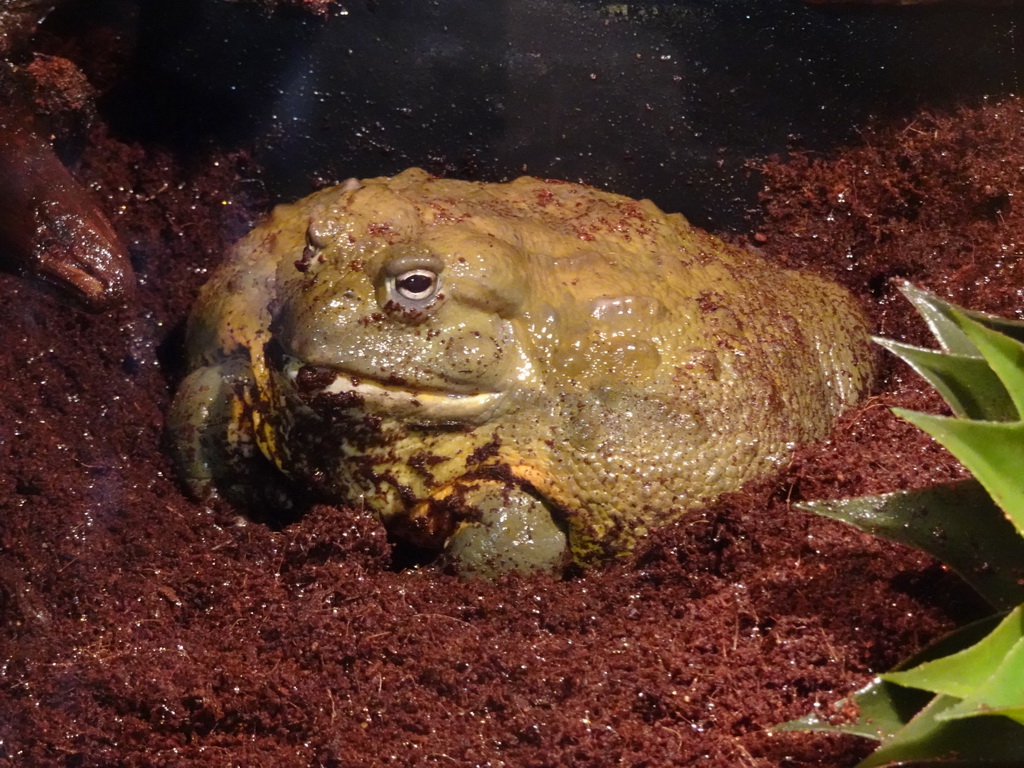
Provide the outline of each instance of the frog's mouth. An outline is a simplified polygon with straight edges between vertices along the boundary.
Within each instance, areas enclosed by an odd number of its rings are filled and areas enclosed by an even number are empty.
[[[379,412],[395,417],[408,417],[433,421],[464,421],[470,419],[486,419],[497,410],[506,393],[498,391],[476,391],[459,384],[449,388],[414,385],[404,382],[386,382],[363,373],[338,368],[308,365],[294,358],[285,362],[282,371],[294,389],[308,402],[321,395],[354,409]]]

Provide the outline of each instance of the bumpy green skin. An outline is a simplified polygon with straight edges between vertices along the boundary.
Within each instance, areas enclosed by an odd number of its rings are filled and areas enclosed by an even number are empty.
[[[861,397],[874,372],[865,319],[849,294],[816,276],[780,269],[644,202],[568,183],[522,178],[504,185],[435,179],[415,168],[396,176],[348,183],[279,208],[242,241],[200,294],[188,329],[192,373],[178,393],[170,418],[178,462],[197,494],[218,489],[241,499],[284,504],[291,487],[366,507],[399,535],[449,554],[464,569],[478,573],[561,568],[570,558],[582,566],[631,549],[648,531],[780,465],[794,443],[824,436],[838,414]]]

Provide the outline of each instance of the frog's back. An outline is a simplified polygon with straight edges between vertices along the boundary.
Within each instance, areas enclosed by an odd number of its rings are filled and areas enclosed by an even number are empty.
[[[764,473],[785,459],[794,443],[825,436],[838,415],[863,395],[874,368],[865,317],[851,296],[839,287],[814,275],[783,269],[694,227],[678,214],[663,214],[655,205],[576,185],[522,178],[508,185],[477,187],[480,197],[463,210],[483,232],[516,245],[525,256],[532,297],[522,322],[532,334],[535,360],[545,373],[547,390],[558,393],[560,431],[556,442],[533,436],[536,453],[550,455],[550,468],[533,479],[543,494],[557,500],[569,516],[577,558],[587,560],[589,543],[625,550],[656,525]],[[508,431],[523,445],[534,424],[520,415]]]
[[[769,370],[783,390],[801,389],[821,407],[803,409],[814,433],[821,433],[842,410],[857,400],[871,377],[873,366],[866,319],[856,301],[840,286],[808,273],[784,269],[695,227],[679,214],[666,214],[648,200],[638,200],[580,185],[525,176],[507,184],[485,184],[433,178],[415,169],[386,181],[419,210],[425,224],[469,223],[479,232],[514,246],[522,259],[521,268],[529,293],[525,318],[534,330],[539,362],[545,363],[553,384],[569,377],[596,386],[605,368],[623,387],[635,383],[647,388],[656,380],[662,388],[681,378],[678,369],[698,372],[720,367],[709,358],[742,356],[745,368]]]

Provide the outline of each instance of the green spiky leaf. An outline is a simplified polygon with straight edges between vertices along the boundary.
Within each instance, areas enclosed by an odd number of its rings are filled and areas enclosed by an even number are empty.
[[[1024,690],[1021,685],[1024,674],[1024,640],[1018,638],[1011,648],[1005,652],[996,668],[983,684],[979,686],[968,696],[943,714],[942,719],[952,720],[995,715],[1001,715],[1009,718],[1020,725],[1024,725]]]
[[[875,337],[876,342],[903,360],[930,383],[942,396],[957,416],[974,419],[1007,420],[1014,418],[1017,412],[1010,396],[1002,382],[985,360],[981,357],[953,355]]]
[[[1020,768],[1024,763],[1024,726],[1004,717],[976,717],[964,720],[942,718],[946,713],[958,704],[959,698],[945,696],[937,696],[899,731],[857,766],[857,768],[880,768],[916,762],[948,766],[973,766],[988,768]]]
[[[857,691],[848,699],[844,699],[834,705],[835,720],[829,713],[819,711],[771,728],[773,732],[802,731],[841,733],[882,741],[889,739],[905,726],[933,697],[925,692],[906,688],[875,677],[869,684]],[[855,720],[845,721],[839,716],[850,703],[854,704],[858,714]]]
[[[851,734],[882,741],[890,739],[906,725],[933,697],[930,693],[901,686],[878,677],[848,698],[834,704],[833,714],[843,713],[852,702],[859,714],[855,721],[842,722],[826,713],[817,712],[775,727],[773,731],[819,731]],[[998,624],[998,617],[989,617],[970,624],[942,637],[901,664],[900,669],[915,667],[930,661],[963,651],[985,638]]]
[[[1014,527],[980,484],[972,479],[920,489],[859,498],[801,503],[797,507],[850,524],[868,533],[926,551],[953,569],[996,609],[1005,611],[1024,601],[1024,538],[1016,535]]]
[[[971,340],[963,331],[953,313],[957,312],[984,326],[1024,343],[1024,322],[1012,320],[987,313],[967,310],[945,301],[930,293],[914,286],[908,282],[902,282],[898,287],[903,294],[915,307],[921,315],[943,350],[954,355],[972,356],[979,357],[980,353]]]
[[[979,690],[984,689],[1003,664],[1008,655],[1024,639],[1024,608],[1019,606],[1011,612],[986,636],[976,643],[956,653],[924,662],[907,670],[892,672],[881,676],[889,682],[963,699],[967,699],[978,694]],[[1024,698],[1024,690],[1018,687],[1019,694]]]
[[[1024,422],[997,422],[977,421],[938,416],[893,408],[895,413],[931,435],[962,462],[986,489],[996,503],[1007,513],[1018,532],[1024,530],[1024,484],[1018,474],[1024,457]]]
[[[973,319],[969,314],[951,309],[951,314],[980,353],[993,372],[997,375],[1014,404],[1015,412],[1010,419],[1019,420],[1024,413],[1024,344]]]
[[[905,282],[898,287],[906,298],[914,305],[945,352],[957,356],[980,357],[980,353],[950,313],[952,305],[925,291]]]
[[[933,436],[971,471],[977,480],[875,497],[802,505],[820,514],[846,521],[864,530],[923,549],[944,561],[976,588],[994,607],[1016,607],[988,631],[967,642],[977,627],[953,635],[952,645],[901,666],[900,670],[882,676],[838,706],[838,712],[853,704],[861,709],[857,722],[838,725],[814,715],[787,724],[788,729],[832,730],[880,739],[882,745],[857,768],[868,768],[915,763],[966,766],[1024,766],[1024,516],[1024,482],[1020,476],[1024,446],[1024,323],[965,310],[907,284],[900,288],[920,312],[942,348],[942,353],[887,340],[876,340],[913,367],[935,387],[957,415],[953,418],[895,409],[896,413]],[[912,715],[930,694],[936,694],[927,705]]]

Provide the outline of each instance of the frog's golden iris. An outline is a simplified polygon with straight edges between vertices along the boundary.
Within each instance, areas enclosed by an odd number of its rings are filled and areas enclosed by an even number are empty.
[[[558,570],[571,561],[584,565],[628,550],[651,529],[778,466],[794,443],[826,434],[837,415],[861,396],[872,377],[873,358],[862,313],[844,290],[815,276],[784,270],[693,227],[679,214],[666,215],[653,205],[578,185],[525,177],[504,185],[439,179],[413,168],[397,176],[345,183],[278,209],[246,237],[203,289],[188,325],[191,373],[177,393],[170,420],[178,464],[196,494],[220,491],[244,502],[286,504],[290,488],[363,507],[380,517],[395,534],[442,552],[465,572],[487,575],[509,570]]]

